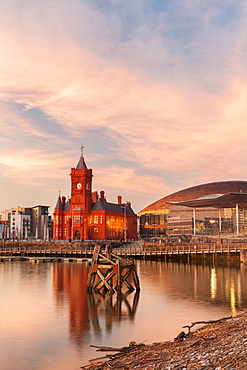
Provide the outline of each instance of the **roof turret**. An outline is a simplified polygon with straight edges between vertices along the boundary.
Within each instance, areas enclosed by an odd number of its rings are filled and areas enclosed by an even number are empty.
[[[58,199],[56,205],[54,209],[63,209],[63,207],[61,197],[59,193]]]

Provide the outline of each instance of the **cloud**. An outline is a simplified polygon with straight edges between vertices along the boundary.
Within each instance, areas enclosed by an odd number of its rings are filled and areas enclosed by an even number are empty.
[[[247,4],[229,1],[184,1],[151,3],[147,1],[105,2],[100,4],[96,1],[82,2],[78,0],[64,1],[44,1],[42,5],[36,2],[10,0],[1,5],[2,29],[0,35],[0,44],[2,59],[0,71],[1,127],[1,142],[5,151],[1,158],[5,177],[40,186],[53,178],[63,178],[65,167],[70,168],[79,153],[80,142],[89,143],[90,160],[99,176],[101,184],[110,188],[105,176],[110,179],[111,187],[133,194],[138,191],[145,197],[151,194],[157,199],[157,193],[161,197],[184,186],[226,178],[241,178],[246,169],[245,151],[246,93],[246,24]],[[228,165],[238,158],[233,167]],[[106,169],[100,170],[99,161]],[[35,179],[30,178],[30,171],[35,175]],[[92,148],[98,152],[93,157]]]
[[[14,151],[10,154],[6,154],[2,153],[0,156],[0,161],[2,168],[3,177],[14,179],[17,183],[42,186],[46,184],[48,179],[59,179],[65,177],[70,167],[70,164],[68,158],[67,161],[59,157],[58,153],[50,154],[45,154],[38,150],[32,149],[19,149]]]

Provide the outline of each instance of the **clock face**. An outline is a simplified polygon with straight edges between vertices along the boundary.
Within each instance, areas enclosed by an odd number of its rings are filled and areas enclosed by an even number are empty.
[[[79,190],[82,186],[82,184],[81,183],[77,183],[77,185],[76,185]]]

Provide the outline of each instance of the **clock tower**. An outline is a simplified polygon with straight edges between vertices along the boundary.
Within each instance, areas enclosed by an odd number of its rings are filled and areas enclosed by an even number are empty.
[[[87,213],[90,211],[92,203],[92,169],[88,169],[85,162],[83,155],[83,145],[81,151],[81,156],[77,165],[76,168],[71,168],[71,198],[70,202],[72,209],[77,208],[81,208],[82,213]]]

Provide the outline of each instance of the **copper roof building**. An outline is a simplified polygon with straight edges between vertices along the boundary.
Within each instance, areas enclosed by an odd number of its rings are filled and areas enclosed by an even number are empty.
[[[247,181],[221,181],[194,186],[171,194],[160,199],[145,208],[139,213],[140,219],[140,235],[143,237],[163,237],[169,235],[198,235],[224,233],[234,233],[238,234],[247,230],[247,225],[246,223],[247,217],[246,213],[247,209]]]

